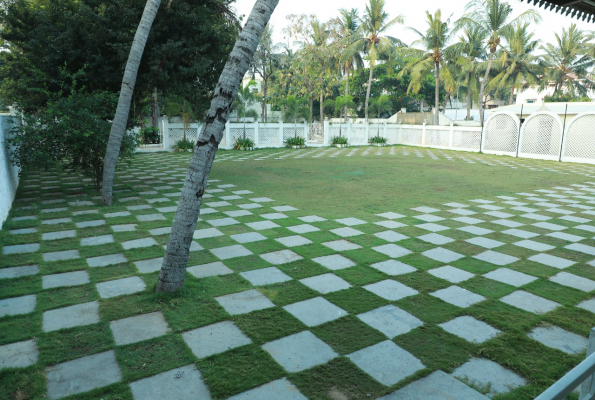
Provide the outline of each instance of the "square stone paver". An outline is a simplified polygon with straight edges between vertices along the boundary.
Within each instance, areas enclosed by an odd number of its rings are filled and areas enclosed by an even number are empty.
[[[538,223],[535,223],[531,225],[544,229],[555,231],[559,231],[567,229],[567,227],[565,226],[560,225],[546,222],[542,222]]]
[[[151,214],[137,215],[136,217],[139,221],[144,222],[149,222],[153,221],[166,220],[166,217],[161,214],[156,213],[158,214]]]
[[[46,311],[43,314],[43,331],[48,332],[68,328],[93,324],[99,322],[99,305],[97,301],[90,302]]]
[[[490,249],[498,247],[499,247],[506,244],[504,243],[496,240],[490,239],[483,237],[477,237],[466,240],[466,242],[474,245]]]
[[[290,206],[279,206],[275,207],[272,207],[272,209],[279,212],[295,211],[299,210],[297,208]],[[237,192],[236,194],[238,194]]]
[[[441,210],[433,208],[424,206],[421,207],[413,208],[411,210],[423,213],[431,213],[438,212]]]
[[[117,254],[113,254],[88,258],[86,260],[89,267],[102,267],[115,264],[124,263],[128,261],[126,257],[123,254],[119,253]]]
[[[304,222],[311,223],[315,222],[319,222],[326,221],[326,219],[318,216],[313,215],[311,216],[306,216],[297,218],[301,220]]]
[[[417,238],[426,242],[437,245],[441,245],[453,242],[456,240],[436,233],[430,233],[432,234],[421,235],[423,236],[418,236]]]
[[[349,227],[342,227],[344,228],[339,228],[330,230],[330,232],[342,237],[350,237],[357,236],[362,234],[364,233],[360,231]]]
[[[353,250],[361,248],[362,246],[353,243],[343,239],[339,240],[327,242],[321,244],[332,249],[336,251],[342,251]]]
[[[493,223],[507,227],[512,228],[517,228],[524,225],[524,224],[514,221],[512,221],[504,219],[499,219],[501,220],[494,220],[489,222]]]
[[[576,305],[576,307],[584,309],[593,313],[595,313],[595,298],[591,298],[593,299],[586,300]]]
[[[191,364],[186,366],[178,368],[130,383],[129,385],[133,395],[134,399],[152,400],[173,399],[201,399],[208,400],[211,398],[207,386],[203,383],[201,375],[195,365]]]
[[[24,368],[37,363],[39,353],[35,339],[26,341],[16,342],[0,346],[0,370],[8,368]]]
[[[38,231],[37,228],[22,228],[24,229],[19,229],[11,230],[10,233],[14,235],[22,235],[26,234],[35,233]]]
[[[146,286],[145,282],[138,276],[131,277],[103,282],[96,284],[97,290],[101,298],[109,298],[139,292],[145,290]]]
[[[164,335],[168,332],[169,327],[161,312],[161,311],[140,315],[114,321],[110,321],[110,327],[117,345],[124,345],[141,341]]]
[[[73,259],[80,258],[80,254],[78,250],[65,250],[67,251],[62,251],[47,253],[43,253],[43,260],[47,262],[51,262],[68,260]]]
[[[300,393],[298,389],[285,378],[282,378],[239,394],[228,398],[228,400],[261,400],[265,399],[302,400],[308,400],[305,396]]]
[[[260,255],[261,258],[272,264],[277,265],[285,264],[289,263],[303,259],[303,257],[290,250],[286,249],[285,250],[281,250]]]
[[[10,245],[5,245],[3,248],[3,253],[4,255],[15,254],[19,254],[32,253],[38,251],[40,247],[40,243],[30,243],[32,244]]]
[[[209,250],[221,260],[224,260],[238,257],[242,257],[247,256],[253,254],[252,252],[243,246],[239,245],[228,246]]]
[[[387,244],[379,246],[373,247],[371,249],[386,255],[392,258],[398,258],[413,253],[407,249],[397,245],[390,243],[392,244]]]
[[[107,234],[109,235],[94,236],[81,239],[81,246],[90,246],[101,245],[114,242],[114,238],[111,234]]]
[[[215,219],[207,221],[207,222],[213,226],[217,227],[228,226],[233,225],[241,223],[240,222],[232,218],[222,218],[220,219]]]
[[[259,221],[257,222],[247,223],[246,225],[251,228],[255,230],[263,230],[277,228],[281,226],[271,221]],[[305,233],[303,232],[299,232],[294,230],[294,232],[299,233]],[[312,227],[316,229],[314,230],[319,230],[318,228]],[[293,229],[289,228],[287,228],[291,230]]]
[[[169,234],[171,233],[172,227],[160,227],[162,228],[157,228],[149,230],[149,233],[154,236],[157,236]]]
[[[337,270],[346,268],[351,267],[357,265],[352,261],[344,256],[337,254],[325,256],[314,258],[311,260],[318,263],[329,269],[333,270]]]
[[[223,213],[227,215],[232,218],[252,215],[254,214],[246,210],[237,210],[235,211],[228,211]]]
[[[312,241],[302,236],[298,235],[292,235],[294,236],[290,236],[274,239],[278,242],[288,247],[295,247],[313,243]]]
[[[510,264],[519,260],[519,258],[508,255],[490,250],[480,254],[473,256],[473,258],[493,264],[501,266]]]
[[[410,238],[409,237],[399,233],[393,231],[387,230],[389,231],[378,232],[373,235],[377,237],[390,242],[395,242],[403,240]]]
[[[547,251],[552,249],[556,247],[542,243],[530,240],[523,240],[518,242],[513,243],[514,245],[532,250],[537,251]]]
[[[72,218],[57,218],[59,219],[42,220],[41,223],[45,225],[56,225],[66,223],[70,223],[72,222]],[[127,212],[126,212],[129,216],[131,214]]]
[[[383,307],[360,314],[357,316],[361,321],[385,334],[390,339],[402,334],[406,333],[424,324],[423,322],[417,318],[403,310],[393,305],[388,305]]]
[[[375,283],[369,285],[363,286],[363,288],[379,296],[391,301],[395,301],[409,296],[415,295],[419,293],[418,291],[411,288],[391,279],[388,279]]]
[[[14,315],[27,314],[33,312],[36,306],[36,295],[27,295],[23,296],[17,297],[0,300],[0,318],[8,315]]]
[[[269,213],[267,214],[262,214],[260,215],[261,217],[266,219],[271,220],[283,219],[288,218],[288,216],[284,214],[280,213]]]
[[[0,279],[11,279],[26,276],[35,275],[39,273],[39,265],[28,265],[26,266],[12,267],[4,268],[0,268]]]
[[[215,228],[205,228],[207,229],[202,229],[194,231],[193,238],[196,239],[202,239],[216,237],[223,236],[222,232]]]
[[[448,227],[432,223],[425,223],[427,224],[422,224],[416,225],[416,227],[433,232],[437,232],[447,230],[451,228],[448,228]]]
[[[408,352],[398,346],[392,342],[387,340],[347,355],[347,357],[361,369],[377,381],[386,386],[391,386],[420,370],[425,368],[421,361]]]
[[[407,226],[406,224],[399,222],[391,220],[386,220],[388,221],[383,221],[375,222],[374,224],[390,229],[395,229]]]
[[[245,291],[222,296],[214,298],[229,314],[234,315],[243,314],[258,310],[274,307],[274,304],[265,296],[255,289]]]
[[[416,271],[417,269],[411,266],[396,260],[388,260],[380,262],[369,265],[373,268],[392,276],[405,274]]]
[[[470,383],[475,387],[485,388],[489,388],[487,395],[491,397],[498,394],[507,393],[511,390],[527,384],[523,378],[512,371],[490,360],[477,358],[472,358],[467,362],[454,370],[452,376],[456,377]]]
[[[532,232],[518,229],[510,229],[508,230],[502,231],[502,233],[513,236],[519,237],[525,239],[529,239],[540,235],[537,234]]]
[[[122,224],[118,225],[112,225],[111,227],[114,232],[126,232],[135,231],[137,226],[137,224]]]
[[[469,387],[460,381],[440,370],[438,370],[426,377],[415,381],[400,389],[390,394],[379,399],[380,400],[424,400],[440,398],[447,400],[455,399],[458,400],[488,400],[489,398]],[[440,397],[436,397],[438,393]]]
[[[570,267],[576,263],[573,261],[569,260],[559,257],[541,253],[530,257],[529,256],[528,260],[532,261],[552,267],[560,269],[564,269]]]
[[[76,231],[74,230],[63,230],[65,231],[51,232],[43,233],[42,236],[42,240],[48,241],[53,240],[57,240],[67,238],[71,238],[76,237]]]
[[[267,239],[267,237],[262,235],[262,234],[255,232],[247,232],[249,233],[244,233],[240,234],[232,235],[230,237],[235,240],[239,243],[248,243],[265,240]]]
[[[234,271],[227,267],[221,261],[216,262],[188,267],[187,272],[191,274],[197,278],[202,278],[212,276],[225,275],[233,273]]]
[[[494,231],[488,229],[482,228],[475,226],[467,226],[465,227],[457,228],[458,230],[466,232],[471,234],[478,235],[485,235],[493,232]]]
[[[547,327],[535,327],[527,336],[539,342],[548,347],[557,349],[568,354],[579,354],[586,350],[588,345],[588,340],[581,336],[563,329],[556,326],[551,326]]]
[[[305,324],[310,327],[319,325],[342,317],[348,314],[346,311],[340,308],[321,297],[314,298],[291,304],[283,307],[283,308]]]
[[[262,208],[263,206],[263,205],[255,203],[249,203],[247,204],[239,204],[238,207],[245,209],[251,209]]]
[[[47,381],[47,395],[49,399],[56,399],[88,391],[97,388],[103,387],[118,382],[122,379],[122,375],[116,359],[114,351],[111,350],[106,352],[95,354],[56,365],[45,369],[45,373]]]
[[[565,248],[579,252],[580,252],[591,255],[595,255],[595,247],[582,244],[578,243],[575,243],[565,246]]]
[[[449,263],[465,257],[464,255],[454,252],[450,250],[439,247],[431,249],[424,252],[421,254],[434,260],[445,263]]]
[[[487,273],[482,276],[497,281],[510,285],[517,287],[523,286],[536,280],[537,278],[530,275],[506,268],[500,268],[493,271]]]
[[[435,215],[429,214],[421,214],[423,215],[419,215],[413,216],[413,217],[420,220],[428,222],[436,222],[445,220],[445,218],[439,217]]]
[[[537,314],[544,314],[557,308],[560,304],[521,290],[519,290],[501,298],[500,301],[523,310]]]
[[[163,261],[163,256],[158,258],[151,259],[139,261],[134,262],[135,266],[136,266],[140,273],[150,273],[158,271],[161,269]]]
[[[485,300],[484,296],[479,295],[457,286],[451,286],[437,291],[429,294],[436,297],[446,302],[462,308],[466,308],[481,301]]]
[[[87,271],[73,271],[75,272],[59,273],[61,274],[44,275],[42,278],[42,287],[45,289],[68,286],[73,286],[85,284],[90,282],[89,277]]]
[[[92,221],[86,221],[78,222],[75,224],[77,228],[83,228],[100,226],[105,224],[107,222],[104,220],[96,220]]]
[[[365,224],[368,222],[355,218],[351,217],[347,218],[339,219],[335,220],[335,221],[344,225],[351,226],[353,226]]]
[[[150,247],[151,246],[158,245],[154,238],[150,237],[146,237],[146,238],[137,239],[123,242],[121,244],[124,249],[127,250],[138,248]]]
[[[452,283],[459,283],[469,279],[475,276],[475,275],[466,271],[448,265],[430,270],[427,272],[437,277],[448,281]]]
[[[268,202],[272,202],[275,200],[265,197],[260,197],[258,198],[252,198],[249,200],[257,203]]]
[[[556,275],[549,278],[550,281],[557,283],[561,285],[570,287],[586,292],[590,292],[595,290],[595,281],[572,274],[564,272],[561,272]]]
[[[496,336],[501,333],[501,331],[481,321],[469,316],[461,316],[444,323],[438,325],[446,331],[473,343],[482,343]]]
[[[384,212],[386,213],[376,214],[376,215],[383,218],[390,219],[397,219],[406,217],[404,215],[392,212]]]
[[[350,284],[341,278],[331,273],[320,275],[299,280],[301,283],[323,294],[325,294],[333,292],[350,288],[351,286]]]
[[[255,286],[259,286],[272,284],[289,281],[293,279],[275,267],[269,267],[240,273],[241,276],[248,280],[251,284]]]
[[[452,218],[452,220],[469,225],[473,225],[483,223],[486,221],[480,219],[467,217],[458,217],[456,218]]]
[[[291,373],[305,370],[318,365],[324,364],[339,355],[329,346],[309,331],[302,331],[302,332],[289,336],[267,343],[262,346],[273,358],[277,362],[287,371]]]
[[[553,232],[546,235],[547,236],[562,240],[573,242],[577,242],[585,239],[584,237],[576,235],[566,233],[562,232]]]

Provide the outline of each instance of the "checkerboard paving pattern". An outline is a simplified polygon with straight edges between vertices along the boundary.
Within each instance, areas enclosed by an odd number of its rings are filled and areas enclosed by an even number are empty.
[[[158,398],[167,392],[184,398],[200,392],[200,398],[308,398],[318,391],[330,392],[337,385],[333,373],[338,369],[380,397],[404,399],[409,390],[443,385],[445,391],[485,398],[463,382],[477,381],[497,394],[532,384],[535,377],[518,365],[508,365],[506,355],[492,349],[507,338],[522,341],[521,348],[546,363],[566,356],[578,363],[586,347],[586,336],[595,315],[595,181],[488,199],[461,199],[441,205],[420,205],[410,210],[389,209],[366,217],[326,218],[233,185],[211,179],[193,239],[184,294],[160,298],[153,293],[186,170],[184,165],[163,167],[176,155],[137,156],[136,161],[118,172],[114,206],[104,209],[86,180],[52,171],[26,173],[2,237],[0,279],[0,331],[11,332],[0,337],[0,369],[29,369],[46,376],[37,393],[54,399],[91,391],[101,397],[127,389],[136,399]],[[221,373],[248,377],[220,385]]]

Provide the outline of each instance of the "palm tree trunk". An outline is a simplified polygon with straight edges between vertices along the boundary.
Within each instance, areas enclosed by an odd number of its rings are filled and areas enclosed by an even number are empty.
[[[147,40],[149,36],[152,24],[159,8],[161,0],[147,0],[142,17],[134,37],[124,73],[117,108],[111,129],[106,151],[104,162],[102,196],[102,201],[104,205],[111,205],[113,184],[117,162],[119,155],[121,145],[126,129],[126,125],[129,114],[131,101],[136,81],[138,70]]]
[[[472,98],[470,85],[471,79],[471,74],[469,74],[467,84],[467,106],[466,104],[467,109],[467,113],[466,120],[470,120],[470,115]]]
[[[265,123],[268,122],[268,116],[267,103],[268,83],[268,79],[264,79],[266,80],[263,80],[263,101],[264,109],[263,113],[264,117],[264,121]]]
[[[366,124],[368,121],[368,106],[370,95],[371,86],[373,75],[373,65],[374,64],[370,63],[370,71],[367,89],[366,93],[365,108],[365,116]]]
[[[346,66],[346,80],[345,93],[345,97],[346,99],[349,94],[349,77],[350,67],[350,63],[347,63]],[[347,104],[344,108],[344,115],[345,123],[347,122],[348,114],[348,109]]]
[[[478,105],[480,116],[480,121],[483,127],[484,119],[483,110],[484,102],[483,104],[485,87],[488,79],[492,64],[494,53],[495,52],[490,51],[490,54],[487,68],[484,77],[480,85],[480,88]]]
[[[216,86],[210,108],[205,119],[202,130],[195,147],[183,188],[156,288],[156,292],[173,292],[183,287],[186,268],[189,252],[209,174],[230,113],[230,109],[239,87],[252,59],[266,25],[279,0],[257,0],[247,21],[237,40]]]
[[[434,125],[438,125],[439,123],[439,94],[440,76],[439,78],[440,72],[440,66],[439,62],[436,62],[436,73],[435,94],[435,106],[434,121]]]
[[[514,84],[511,89],[511,91],[509,101],[509,105],[511,105],[513,101],[514,95]]]

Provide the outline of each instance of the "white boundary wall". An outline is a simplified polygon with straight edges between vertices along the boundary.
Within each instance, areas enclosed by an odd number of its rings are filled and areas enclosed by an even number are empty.
[[[6,145],[6,140],[10,134],[10,130],[13,126],[13,121],[18,117],[12,117],[5,115],[1,115],[0,118],[0,228],[1,228],[9,213],[17,190],[19,181],[18,168],[12,165],[9,158],[9,150]]]
[[[386,138],[389,145],[397,144],[474,152],[535,159],[576,162],[595,164],[595,111],[580,114],[565,123],[557,114],[550,112],[537,112],[527,117],[522,126],[516,114],[508,112],[498,112],[491,115],[483,129],[478,127],[415,125],[381,123],[355,124],[349,123],[341,124],[324,122],[323,134],[314,137],[312,127],[307,124],[277,123],[240,123],[228,122],[220,148],[231,149],[236,139],[244,136],[251,139],[257,148],[277,148],[284,147],[284,142],[288,137],[297,136],[303,137],[309,147],[320,147],[330,145],[332,136],[346,137],[351,146],[367,146],[372,137],[379,136]],[[183,139],[184,131],[182,124],[171,124],[164,120],[162,124],[163,142],[162,149],[170,151],[178,140]],[[185,130],[187,139],[196,141],[201,125],[193,124]]]

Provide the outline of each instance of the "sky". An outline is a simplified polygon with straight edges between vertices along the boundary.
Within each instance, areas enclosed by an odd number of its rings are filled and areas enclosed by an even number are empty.
[[[389,31],[388,35],[396,37],[409,45],[417,38],[415,34],[407,29],[409,26],[423,32],[426,26],[426,10],[432,13],[440,8],[444,17],[451,15],[451,21],[454,21],[464,14],[468,0],[425,0],[418,2],[414,0],[386,0],[386,9],[390,17],[395,17],[401,14],[405,17],[405,25],[397,25]],[[282,29],[288,25],[287,14],[315,14],[319,20],[324,21],[339,15],[338,8],[358,8],[362,17],[367,0],[280,0],[278,5],[271,18],[271,23],[274,28],[274,41],[288,43],[283,34]],[[588,23],[580,21],[558,14],[552,11],[536,8],[543,19],[539,25],[532,24],[535,31],[535,37],[545,42],[554,43],[555,39],[554,32],[561,33],[562,28],[568,28],[572,22],[576,22],[579,28],[585,30],[595,30],[595,23]],[[238,15],[246,15],[245,22],[256,0],[236,0],[235,7]],[[510,0],[515,16],[531,8],[526,3],[522,3],[518,0]],[[406,5],[411,3],[412,7]]]

